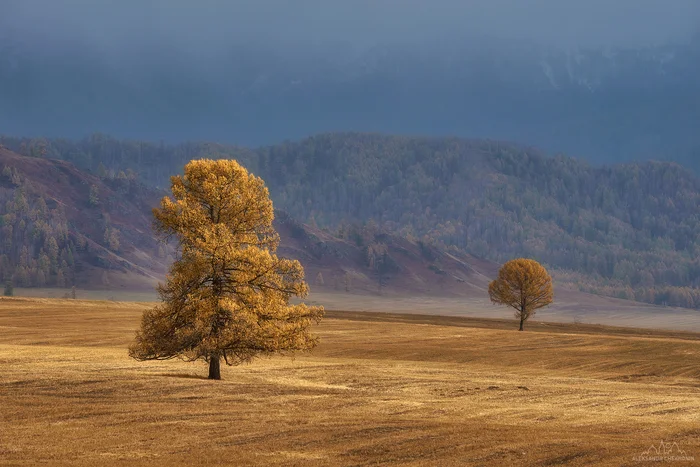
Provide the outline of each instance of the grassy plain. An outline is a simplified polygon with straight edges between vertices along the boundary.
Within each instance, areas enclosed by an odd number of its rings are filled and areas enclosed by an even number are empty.
[[[538,311],[535,319],[553,323],[580,323],[652,329],[684,330],[700,333],[700,314],[697,310],[658,306],[582,293],[561,288],[555,288],[555,304]],[[380,311],[393,313],[509,319],[513,317],[512,309],[491,305],[486,289],[477,295],[459,296],[412,296],[402,293],[367,294],[320,290],[315,286],[306,303],[323,305],[328,309],[355,311]],[[138,289],[112,289],[77,290],[77,299],[136,302],[149,302],[159,299],[154,288]],[[70,290],[51,288],[15,288],[15,296],[37,298],[61,298],[70,294]]]
[[[669,331],[635,330],[588,325],[531,323],[527,332],[518,333],[514,321],[379,313],[331,312],[318,328],[323,343],[311,353],[295,358],[267,358],[246,366],[223,369],[223,382],[207,382],[205,365],[177,361],[140,363],[129,359],[125,351],[147,303],[28,299],[0,299],[0,465],[385,465],[644,465],[635,459],[663,441],[673,444],[700,463],[700,335]]]

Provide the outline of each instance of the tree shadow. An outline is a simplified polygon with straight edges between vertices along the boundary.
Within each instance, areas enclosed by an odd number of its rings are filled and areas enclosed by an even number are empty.
[[[162,376],[175,378],[196,379],[205,380],[209,379],[206,377],[201,375],[191,374],[182,373],[174,374],[169,373],[167,374],[161,374],[158,376]]]

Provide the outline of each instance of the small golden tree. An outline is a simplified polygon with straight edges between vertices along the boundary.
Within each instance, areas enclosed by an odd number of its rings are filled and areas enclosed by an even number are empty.
[[[154,228],[164,240],[176,238],[178,248],[178,258],[171,267],[166,283],[159,285],[160,304],[144,313],[135,343],[129,349],[130,356],[138,360],[163,360],[177,357],[188,361],[205,360],[209,365],[209,379],[220,379],[220,360],[232,365],[250,361],[256,356],[312,349],[318,341],[309,331],[310,325],[322,319],[322,307],[309,307],[304,304],[288,305],[292,296],[306,297],[308,290],[303,269],[298,261],[278,258],[275,253],[280,239],[272,226],[273,207],[266,187],[261,179],[249,173],[234,160],[196,160],[186,164],[183,176],[171,177],[173,198],[166,197],[154,211]]]
[[[536,261],[529,259],[516,259],[505,263],[499,271],[498,278],[489,284],[489,295],[492,303],[510,306],[516,310],[515,317],[520,319],[520,331],[523,331],[524,322],[534,315],[537,309],[547,306],[553,302],[553,291],[552,280],[545,268]]]

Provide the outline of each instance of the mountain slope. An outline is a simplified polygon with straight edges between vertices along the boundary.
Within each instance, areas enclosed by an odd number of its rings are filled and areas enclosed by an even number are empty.
[[[486,288],[497,270],[497,265],[466,254],[454,255],[419,241],[414,241],[382,231],[374,224],[360,226],[356,224],[346,228],[344,238],[340,238],[324,230],[300,223],[282,211],[276,211],[275,226],[281,237],[279,253],[283,256],[298,259],[304,267],[308,279],[314,290],[320,290],[383,294],[458,296],[469,296],[486,297]]]
[[[530,256],[555,269],[561,280],[587,291],[656,303],[700,307],[700,178],[676,164],[655,162],[596,167],[566,156],[549,157],[535,149],[498,141],[449,138],[416,138],[357,133],[336,133],[254,150],[223,145],[190,143],[173,146],[131,141],[119,141],[99,134],[81,141],[3,138],[5,144],[25,154],[40,154],[70,160],[82,167],[112,175],[128,168],[138,172],[143,181],[156,186],[166,186],[168,174],[179,172],[189,159],[202,157],[235,158],[267,182],[275,205],[298,220],[328,228],[340,235],[344,222],[361,223],[374,220],[383,230],[420,239],[456,254],[470,253],[498,263],[516,256]]]
[[[151,230],[151,210],[165,193],[145,187],[135,180],[123,177],[100,177],[81,171],[68,162],[42,158],[21,156],[0,147],[0,225],[4,239],[0,247],[0,279],[11,280],[18,286],[55,286],[59,287],[148,289],[163,278],[167,265],[172,259],[172,250],[156,241]],[[275,227],[281,235],[280,255],[301,260],[314,290],[342,291],[355,293],[469,295],[481,295],[496,266],[466,255],[457,257],[430,246],[383,232],[375,226],[353,226],[353,237],[344,239],[296,221],[282,211],[276,211]]]
[[[121,170],[139,171],[142,180],[155,186],[166,186],[168,174],[179,172],[188,160],[201,157],[235,158],[266,181],[276,207],[288,212],[293,218],[329,229],[333,235],[347,240],[349,226],[374,221],[381,231],[421,241],[456,255],[469,254],[499,263],[517,256],[533,257],[554,269],[560,281],[589,292],[661,304],[700,308],[700,178],[675,163],[655,162],[595,167],[566,156],[549,157],[535,149],[498,141],[445,138],[415,138],[357,133],[336,133],[254,150],[223,145],[191,143],[173,146],[118,140],[99,135],[80,141],[3,138],[4,143],[20,152],[67,159],[102,174],[108,179]]]
[[[13,277],[15,286],[51,286],[68,287],[75,284],[82,287],[109,286],[150,287],[165,271],[165,252],[160,249],[151,232],[149,211],[158,199],[158,193],[133,180],[125,179],[104,180],[79,170],[68,162],[20,156],[0,147],[0,222],[4,240],[0,248],[0,271],[5,281]]]
[[[561,271],[561,278],[586,290],[652,302],[700,307],[700,179],[676,164],[655,162],[597,168],[565,156],[550,157],[530,148],[497,142],[472,140],[407,138],[362,134],[331,134],[259,150],[252,164],[268,181],[277,204],[299,219],[312,219],[320,225],[339,225],[343,220],[372,219],[389,230],[426,239],[452,251],[467,252],[499,262],[518,256],[533,257]]]

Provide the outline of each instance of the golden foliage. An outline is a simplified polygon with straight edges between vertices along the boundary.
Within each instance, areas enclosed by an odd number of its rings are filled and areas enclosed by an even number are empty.
[[[553,302],[553,291],[552,280],[545,268],[536,261],[529,259],[516,259],[505,263],[499,271],[498,278],[489,284],[489,295],[492,303],[510,306],[516,310],[516,318],[520,319],[520,330],[523,330],[523,323],[533,315],[537,309],[547,306]]]
[[[220,358],[230,365],[249,361],[258,355],[312,349],[318,340],[308,332],[310,325],[319,321],[323,313],[322,307],[309,307],[304,304],[289,305],[292,296],[305,297],[308,291],[302,266],[298,261],[278,258],[275,253],[280,239],[272,227],[273,206],[263,181],[232,160],[195,160],[185,166],[184,176],[171,177],[173,198],[162,199],[160,208],[154,209],[154,229],[165,239],[176,238],[179,257],[172,266],[166,282],[158,287],[162,303],[144,313],[140,330],[129,354],[139,360],[155,360],[179,357],[191,361],[202,359],[212,364],[218,365]]]

